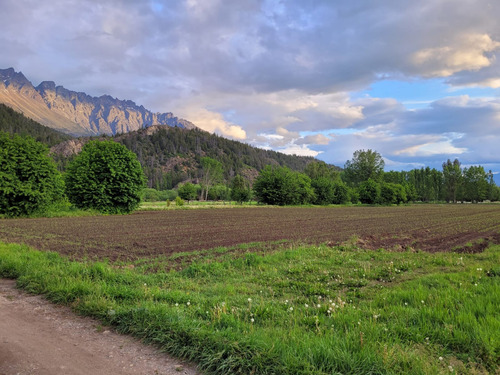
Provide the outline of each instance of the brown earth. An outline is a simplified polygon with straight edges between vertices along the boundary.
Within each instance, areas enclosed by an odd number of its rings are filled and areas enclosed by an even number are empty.
[[[178,252],[190,252],[222,246],[233,246],[244,243],[277,241],[281,240],[314,244],[325,243],[333,245],[356,240],[358,246],[371,249],[384,248],[391,250],[412,249],[432,252],[441,251],[480,251],[490,243],[500,243],[500,204],[450,205],[420,205],[396,207],[337,207],[315,208],[293,207],[280,208],[264,207],[250,208],[144,211],[126,215],[60,218],[20,219],[0,220],[0,241],[25,243],[39,249],[56,251],[74,258],[107,258],[111,260],[130,260],[147,257],[168,256]],[[265,246],[260,244],[256,248]]]
[[[194,366],[186,364],[179,360],[171,358],[149,346],[144,345],[133,338],[115,333],[94,320],[75,315],[69,308],[51,304],[39,296],[35,296],[24,293],[15,288],[15,281],[0,279],[0,375],[124,375],[175,375],[179,374],[192,375],[198,374]]]

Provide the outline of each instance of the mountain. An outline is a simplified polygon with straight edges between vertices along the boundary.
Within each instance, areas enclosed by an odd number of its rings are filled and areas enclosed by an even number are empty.
[[[45,144],[50,147],[73,138],[70,135],[64,134],[53,129],[42,125],[31,119],[26,117],[7,106],[0,103],[0,131],[1,131],[11,134],[18,134],[24,136],[28,135],[34,138],[38,141]]]
[[[153,113],[129,100],[124,101],[105,95],[98,97],[92,97],[84,93],[71,91],[50,81],[45,81],[36,87],[20,72],[16,72],[12,67],[8,69],[0,69],[0,102],[20,112],[41,124],[74,136],[111,135],[133,131],[153,125],[165,125],[191,129],[195,128],[195,125],[185,120],[177,118],[171,113]]]
[[[198,182],[202,174],[201,158],[207,156],[215,159],[222,163],[226,181],[230,181],[236,174],[240,174],[250,181],[254,180],[260,170],[267,164],[286,166],[294,170],[303,171],[306,165],[315,159],[311,157],[305,157],[285,154],[273,151],[260,149],[241,142],[230,140],[199,129],[185,129],[176,127],[152,126],[148,128],[115,136],[111,139],[124,145],[136,154],[142,166],[148,180],[148,186],[161,190],[171,189],[180,183],[187,181]],[[66,141],[51,148],[54,157],[62,167],[75,154],[79,152],[85,143],[94,138],[80,138]]]

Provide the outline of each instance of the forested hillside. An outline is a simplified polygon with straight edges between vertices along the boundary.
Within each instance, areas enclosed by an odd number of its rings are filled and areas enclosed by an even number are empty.
[[[50,147],[68,140],[73,137],[59,132],[48,127],[42,125],[26,117],[22,114],[5,105],[0,103],[0,130],[10,134],[28,135],[34,138],[38,141],[47,145]]]
[[[137,155],[148,178],[149,186],[160,190],[172,188],[180,182],[188,180],[196,181],[202,174],[200,161],[202,157],[210,157],[222,163],[226,181],[231,180],[236,174],[240,174],[252,180],[266,164],[286,166],[297,171],[303,171],[306,165],[315,158],[289,155],[273,151],[256,148],[244,143],[227,139],[211,133],[198,129],[189,130],[176,127],[155,126],[150,128],[120,135],[115,137],[117,141],[123,144]]]
[[[74,138],[42,125],[26,117],[7,106],[0,104],[0,130],[12,134],[28,135],[52,148],[53,157],[56,161],[60,170],[64,171],[69,159],[81,150],[81,146],[91,139],[112,139],[124,145],[136,154],[148,179],[148,186],[161,190],[171,189],[181,182],[188,181],[196,181],[203,175],[200,161],[202,157],[208,156],[222,163],[226,182],[230,181],[236,174],[242,174],[247,180],[252,180],[264,166],[269,164],[285,166],[297,171],[303,171],[305,167],[314,158],[288,155],[273,151],[256,148],[244,143],[230,140],[196,128],[191,130],[182,128],[159,125],[112,137],[106,136],[90,138]]]

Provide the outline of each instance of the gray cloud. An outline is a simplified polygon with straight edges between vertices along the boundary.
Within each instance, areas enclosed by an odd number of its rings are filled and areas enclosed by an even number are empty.
[[[448,0],[400,1],[302,1],[245,0],[237,1],[205,0],[133,0],[126,1],[56,0],[43,2],[32,0],[5,0],[0,15],[0,67],[15,67],[36,83],[45,80],[53,80],[71,89],[95,95],[109,94],[124,99],[131,99],[155,111],[171,111],[195,122],[201,127],[227,136],[278,149],[308,153],[321,152],[320,157],[331,162],[345,161],[359,148],[379,149],[392,163],[427,162],[450,155],[495,163],[500,161],[494,152],[494,143],[499,141],[499,100],[488,98],[448,97],[414,111],[407,110],[394,92],[394,98],[356,98],[355,92],[379,80],[442,78],[450,86],[500,87],[500,27],[496,15],[500,14],[500,2],[483,0],[456,3]],[[327,143],[328,133],[337,134]]]

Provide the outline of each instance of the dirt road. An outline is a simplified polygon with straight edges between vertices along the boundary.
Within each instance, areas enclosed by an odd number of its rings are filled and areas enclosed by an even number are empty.
[[[68,308],[54,305],[37,296],[28,295],[16,289],[14,281],[0,279],[0,375],[26,375],[30,374],[43,375],[139,375],[168,375],[179,374],[192,375],[199,374],[193,365],[184,364],[179,360],[173,359],[151,347],[142,344],[133,338],[115,333],[107,329],[94,320],[77,316]]]

